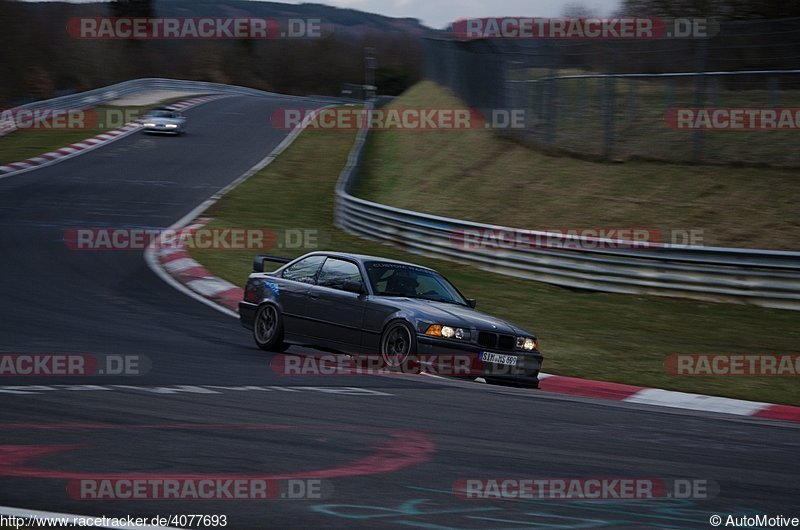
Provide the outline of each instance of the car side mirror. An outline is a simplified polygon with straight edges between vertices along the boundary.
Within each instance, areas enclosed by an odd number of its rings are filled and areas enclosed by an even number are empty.
[[[349,280],[344,283],[342,287],[344,291],[353,293],[358,294],[364,294],[364,288],[363,283],[359,281]]]
[[[476,308],[477,302],[477,300],[475,299],[467,299],[467,303],[470,308]]]

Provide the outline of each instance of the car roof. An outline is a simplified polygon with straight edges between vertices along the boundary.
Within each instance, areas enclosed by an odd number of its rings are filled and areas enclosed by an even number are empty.
[[[405,265],[433,271],[434,269],[417,264],[398,260],[375,256],[368,255],[347,253],[330,251],[320,251],[311,253],[305,256],[320,255],[324,255],[332,257],[349,258],[349,259],[358,261],[362,263],[375,261],[400,265]]]

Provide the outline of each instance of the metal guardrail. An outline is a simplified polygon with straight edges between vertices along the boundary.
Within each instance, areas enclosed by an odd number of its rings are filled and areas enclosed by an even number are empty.
[[[395,244],[410,252],[474,265],[486,271],[573,288],[616,293],[670,296],[720,302],[733,302],[800,311],[800,252],[793,252],[651,244],[631,244],[622,248],[612,240],[600,240],[613,244],[597,246],[598,240],[543,232],[536,232],[556,243],[553,248],[490,248],[464,249],[463,238],[464,231],[519,231],[515,228],[484,224],[409,211],[357,198],[351,194],[362,163],[368,129],[361,129],[336,187],[335,224],[349,233],[377,241]]]
[[[240,95],[290,97],[245,87],[206,82],[158,78],[141,78],[87,91],[46,100],[29,103],[16,108],[67,109],[76,109],[93,107],[128,95],[148,90],[170,90],[191,91],[199,93],[231,94]]]

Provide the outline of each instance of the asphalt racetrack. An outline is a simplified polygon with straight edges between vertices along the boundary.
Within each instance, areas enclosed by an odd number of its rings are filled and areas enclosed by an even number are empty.
[[[710,516],[756,514],[796,516],[800,491],[800,430],[794,424],[592,400],[422,376],[287,377],[270,369],[270,356],[255,348],[248,333],[234,319],[180,293],[155,276],[139,251],[74,251],[65,246],[64,234],[72,228],[127,226],[162,228],[172,224],[267,155],[287,134],[271,128],[268,115],[286,99],[230,97],[188,110],[189,134],[183,137],[152,137],[138,133],[68,161],[0,181],[2,312],[0,352],[18,354],[48,353],[144,356],[152,366],[138,377],[1,378],[0,389],[0,505],[73,514],[110,515],[226,514],[229,528],[423,528],[428,529],[711,528]],[[87,499],[75,494],[74,481],[104,477],[162,479],[233,477],[320,480],[318,498],[254,500]],[[713,485],[711,498],[628,500],[463,499],[452,490],[467,479],[695,479]],[[314,103],[297,98],[290,105],[314,107]]]

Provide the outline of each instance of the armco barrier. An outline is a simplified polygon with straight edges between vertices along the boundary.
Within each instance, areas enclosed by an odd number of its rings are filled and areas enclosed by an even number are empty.
[[[377,241],[395,244],[411,252],[475,265],[486,271],[573,288],[619,293],[671,296],[722,302],[733,302],[800,311],[800,252],[793,252],[651,244],[644,248],[578,248],[522,248],[465,250],[458,240],[465,230],[514,231],[509,227],[483,224],[404,210],[354,197],[351,193],[361,165],[368,130],[361,129],[336,188],[335,225],[353,234]],[[598,247],[595,240],[538,232],[550,241],[562,241],[578,247]],[[586,243],[574,245],[576,239]]]

